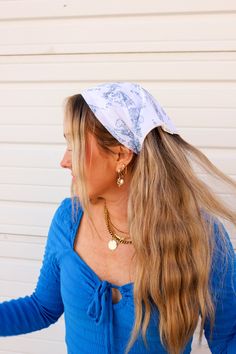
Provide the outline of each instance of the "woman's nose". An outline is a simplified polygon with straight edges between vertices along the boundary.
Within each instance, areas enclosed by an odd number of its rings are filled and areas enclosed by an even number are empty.
[[[69,152],[67,151],[66,151],[60,163],[60,166],[63,168],[67,168],[71,169],[71,157]]]

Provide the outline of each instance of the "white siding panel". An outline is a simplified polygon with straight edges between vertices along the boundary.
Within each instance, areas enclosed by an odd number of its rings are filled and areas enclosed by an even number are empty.
[[[23,260],[14,258],[8,259],[1,258],[0,261],[1,268],[0,271],[0,279],[6,281],[10,279],[13,281],[19,281],[20,278],[22,282],[33,283],[37,280],[40,264],[40,262],[35,260],[29,260],[25,259]],[[7,274],[5,270],[6,268],[8,269],[8,273]],[[33,292],[33,287],[32,290]]]
[[[181,135],[185,140],[190,141],[194,145],[200,147],[205,147],[218,148],[216,147],[225,148],[223,147],[232,148],[236,148],[236,129],[224,128],[219,129],[211,128],[183,128],[180,132]]]
[[[0,234],[0,257],[5,258],[15,258],[31,260],[36,260],[41,261],[44,251],[46,239],[45,237],[37,237],[22,235],[21,236],[17,235],[4,235]]]
[[[38,125],[37,127],[32,129],[32,126],[10,125],[4,125],[0,131],[0,136],[1,142],[10,142],[14,139],[15,143],[22,143],[27,142],[34,143],[47,143],[51,144],[54,143],[58,143],[62,141],[62,131],[61,127],[55,126],[42,126]]]
[[[45,168],[35,168],[27,167],[23,168],[19,167],[0,167],[0,188],[2,184],[10,184],[31,185],[52,186],[63,187],[68,186],[68,180],[70,177],[69,171],[63,170]]]
[[[104,81],[123,80],[139,82],[155,96],[173,120],[180,132],[181,136],[204,152],[214,164],[236,181],[236,4],[235,0],[165,1],[147,0],[134,2],[106,0],[96,3],[91,0],[85,2],[71,1],[39,1],[0,1],[0,301],[31,294],[37,282],[49,226],[53,215],[60,201],[70,194],[71,173],[59,167],[65,146],[63,135],[63,106],[65,97],[79,92],[83,88]],[[66,353],[64,338],[64,316],[57,323],[44,330],[25,335],[0,339],[0,354],[33,354]],[[228,204],[236,207],[236,194],[217,181],[213,181],[200,168],[195,166],[197,174]],[[199,349],[197,345],[198,328],[194,337],[192,354],[208,354],[206,339]],[[236,230],[227,224],[233,244],[236,250]]]
[[[123,16],[102,16],[73,18],[27,19],[27,21],[17,20],[2,21],[0,24],[0,53],[5,55],[20,54],[90,53],[119,52],[151,52],[186,51],[231,50],[235,47],[236,41],[236,31],[235,24],[236,14],[232,12],[226,13],[198,13],[183,14],[162,14],[143,16],[135,14],[134,16],[127,15]]]
[[[198,174],[198,178],[199,176],[203,182],[209,185],[210,188],[214,190],[215,193],[220,194],[227,194],[236,195],[236,191],[234,194],[232,191],[232,187],[230,187],[225,185],[217,179],[215,178],[213,178],[207,174]],[[231,175],[233,176],[229,176],[232,180],[236,182],[236,175]]]
[[[4,185],[0,185],[0,191],[1,199],[4,200],[11,201],[9,200],[16,201],[47,203],[58,203],[62,200],[64,196],[68,194],[69,190],[67,187],[43,186],[18,185],[2,184]]]
[[[49,203],[42,204],[30,202],[26,203],[25,201],[20,202],[14,201],[6,201],[0,200],[0,233],[4,235],[5,234],[13,234],[26,235],[43,236],[47,235],[49,226],[54,213],[56,208],[55,204]]]
[[[1,144],[0,157],[1,161],[1,165],[5,167],[24,167],[22,168],[30,167],[39,168],[43,167],[52,168],[58,168],[65,148],[62,144],[61,146],[47,144],[49,145],[27,144],[17,144],[14,142],[7,144]]]
[[[115,63],[111,61],[107,60],[103,62],[70,62],[69,68],[65,62],[43,63],[2,63],[0,67],[0,77],[1,82],[60,82],[95,81],[109,81],[115,78],[116,74],[114,71],[114,64],[119,72],[120,80],[124,80],[133,81],[137,79],[137,73],[139,73],[139,80],[154,81],[235,81],[236,79],[236,56],[231,54],[231,59],[227,60],[215,60],[213,54],[211,62],[209,59],[203,60],[195,60],[187,55],[181,60],[174,60],[173,55],[168,57],[164,60],[155,53],[152,59],[144,57],[142,61],[136,61],[134,56],[133,61],[120,61]]]
[[[227,127],[227,129],[233,128],[234,130],[236,127],[236,109],[232,108],[208,108],[204,107],[204,108],[200,107],[188,108],[187,107],[183,108],[172,108],[168,107],[168,114],[173,117],[176,122],[181,127],[204,128],[214,127],[215,128],[223,128]]]
[[[62,133],[62,124],[63,118],[62,109],[58,107],[41,107],[33,108],[28,106],[26,107],[17,107],[12,105],[7,107],[5,106],[0,106],[0,125],[8,124],[9,125],[18,125],[16,124],[23,125],[42,125],[46,128],[48,126],[56,125],[60,124],[61,127],[60,134]],[[10,91],[8,95],[11,95]],[[33,127],[30,128],[33,129]],[[7,116],[7,121],[6,119]]]
[[[1,301],[9,300],[14,298],[14,299],[18,298],[18,295],[21,294],[28,294],[28,295],[32,294],[34,288],[34,284],[32,283],[28,283],[21,280],[20,282],[10,279],[12,280],[5,281],[7,280],[0,280],[0,284],[2,289],[1,297]]]
[[[16,336],[10,339],[6,338],[1,339],[1,348],[5,350],[5,354],[6,353],[17,348],[20,354],[33,354],[52,353],[54,352],[58,354],[66,354],[65,344],[61,341],[57,341],[53,340],[53,341],[42,339],[43,335],[48,333],[48,329],[44,329],[39,331],[40,337],[36,339],[31,339],[32,335],[31,333],[26,336],[22,336],[18,337]],[[30,347],[30,352],[29,350]]]
[[[176,4],[171,0],[167,0],[164,2],[158,2],[154,0],[138,1],[135,4],[122,0],[118,3],[114,0],[104,0],[98,4],[100,6],[94,6],[94,0],[87,0],[86,3],[75,1],[62,1],[54,0],[52,4],[47,1],[33,1],[33,3],[26,0],[20,2],[20,6],[14,6],[6,0],[2,0],[0,4],[0,19],[4,20],[15,19],[21,19],[19,20],[34,18],[34,19],[49,18],[60,18],[94,16],[105,16],[135,15],[139,14],[143,15],[172,13],[170,14],[193,13],[204,13],[231,12],[236,11],[236,5],[234,0],[226,0],[223,2],[220,0],[199,0],[198,2],[192,1],[179,0]],[[27,6],[27,11],[24,10]]]
[[[214,149],[206,148],[202,148],[201,151],[219,168],[227,174],[235,174],[236,156],[236,154],[235,149],[220,149],[218,148]]]

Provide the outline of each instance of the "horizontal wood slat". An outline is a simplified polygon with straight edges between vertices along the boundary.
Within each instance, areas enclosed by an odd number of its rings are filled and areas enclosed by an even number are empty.
[[[66,352],[65,347],[65,343],[61,341],[54,341],[56,340],[51,341],[47,339],[48,327],[39,331],[41,335],[39,339],[31,339],[30,334],[28,334],[25,336],[15,336],[11,338],[7,338],[1,339],[1,348],[8,352],[17,348],[20,352],[20,354],[28,353],[33,354],[51,353],[55,352],[58,354],[65,354]],[[55,324],[51,325],[55,327]],[[30,347],[30,352],[28,351]]]
[[[64,199],[64,197],[70,193],[70,187],[44,186],[17,185],[11,184],[13,185],[7,185],[3,184],[5,185],[0,185],[0,190],[1,200],[14,201],[30,202],[41,203],[60,203],[60,201]]]
[[[152,59],[152,61],[117,62],[114,67],[114,63],[109,61],[96,63],[84,62],[79,63],[71,62],[69,68],[67,63],[41,63],[13,64],[2,63],[0,66],[0,81],[10,83],[20,82],[24,83],[37,82],[45,83],[54,82],[79,82],[92,81],[96,80],[101,82],[106,81],[116,80],[117,76],[117,72],[119,72],[119,80],[124,81],[136,81],[138,76],[140,81],[162,81],[166,82],[185,81],[198,81],[219,82],[223,81],[232,82],[236,82],[236,60],[202,61],[177,60],[169,61],[161,61]]]
[[[185,51],[205,51],[234,50],[236,42],[236,30],[235,25],[236,13],[230,12],[228,13],[213,13],[209,14],[205,13],[180,14],[177,16],[174,14],[156,15],[152,13],[147,17],[137,14],[133,17],[128,14],[124,16],[111,16],[70,18],[54,18],[46,19],[40,18],[37,22],[35,19],[4,21],[0,23],[0,54],[5,55],[39,54],[82,53],[108,53],[131,52],[162,52]],[[15,35],[17,30],[17,40]]]
[[[68,187],[71,182],[71,174],[69,170],[59,169],[36,168],[32,168],[0,167],[0,184],[15,184],[24,185],[47,186]]]
[[[57,18],[79,17],[78,18],[90,16],[117,16],[129,14],[135,16],[140,14],[143,15],[147,15],[156,13],[161,14],[176,13],[174,14],[188,13],[204,13],[208,12],[212,13],[221,12],[236,11],[235,1],[231,0],[226,0],[223,2],[219,0],[200,0],[197,2],[193,0],[190,1],[180,0],[174,3],[170,0],[166,0],[165,2],[158,2],[154,0],[148,0],[144,2],[138,1],[135,5],[124,0],[118,2],[114,0],[104,0],[97,5],[95,4],[93,0],[88,0],[85,2],[79,2],[75,0],[71,1],[61,1],[55,0],[51,3],[47,1],[35,1],[32,3],[28,1],[21,1],[19,5],[16,1],[7,1],[2,0],[0,3],[0,19],[4,20],[14,19],[25,20],[23,19],[39,18],[37,19],[46,18],[50,19]]]
[[[45,236],[48,234],[48,230],[53,216],[59,204],[46,203],[44,204],[28,202],[18,202],[0,201],[0,234],[17,234],[24,235]]]
[[[40,243],[33,243],[31,240],[32,236],[28,236],[28,241],[24,242],[20,236],[18,234],[18,241],[13,241],[11,240],[11,236],[5,237],[5,239],[3,239],[3,237],[0,233],[0,257],[7,258],[14,258],[32,260],[37,260],[41,261],[44,251],[45,247],[46,237],[42,238]]]

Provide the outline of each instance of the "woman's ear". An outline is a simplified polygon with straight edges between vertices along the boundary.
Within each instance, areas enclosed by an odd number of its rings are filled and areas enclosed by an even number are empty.
[[[119,145],[118,148],[117,154],[118,156],[116,161],[120,163],[125,164],[127,166],[129,164],[133,157],[133,151],[128,148],[124,146]]]

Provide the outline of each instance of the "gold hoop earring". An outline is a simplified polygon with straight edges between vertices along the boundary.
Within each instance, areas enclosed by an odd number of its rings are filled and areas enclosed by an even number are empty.
[[[124,183],[125,182],[124,177],[126,173],[127,169],[127,165],[126,167],[124,163],[123,165],[123,169],[119,169],[118,174],[117,182],[116,180],[118,186],[121,187]]]

